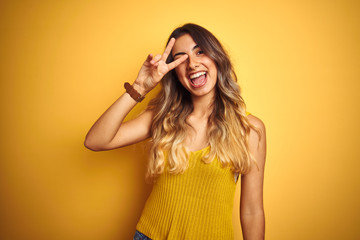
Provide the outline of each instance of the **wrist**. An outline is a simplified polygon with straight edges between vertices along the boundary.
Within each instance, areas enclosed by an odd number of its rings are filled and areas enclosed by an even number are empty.
[[[147,93],[147,91],[141,86],[135,82],[132,84],[132,86],[141,96],[145,96]]]
[[[126,82],[125,81],[124,86],[126,90],[126,94],[127,93],[137,102],[141,102],[145,97],[145,96],[139,92],[140,91],[135,88],[133,88],[135,87],[129,84],[131,83]],[[135,85],[134,83],[133,85]]]

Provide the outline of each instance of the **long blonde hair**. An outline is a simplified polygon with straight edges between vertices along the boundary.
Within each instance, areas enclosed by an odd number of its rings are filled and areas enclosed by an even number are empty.
[[[218,73],[215,98],[212,104],[213,110],[208,120],[209,128],[208,135],[210,150],[202,159],[205,163],[210,163],[216,156],[221,163],[223,167],[230,166],[232,171],[240,174],[247,173],[250,169],[251,161],[257,162],[248,150],[249,147],[248,138],[251,128],[255,129],[260,139],[260,130],[251,124],[248,120],[246,114],[246,106],[241,94],[241,90],[237,83],[237,78],[227,54],[222,46],[212,33],[200,26],[193,24],[187,24],[175,29],[169,37],[168,42],[172,37],[177,38],[188,33],[204,52],[208,56],[215,62]],[[189,154],[186,150],[184,143],[187,132],[189,126],[186,121],[187,116],[193,112],[193,106],[190,93],[183,87],[177,77],[174,69],[165,75],[161,82],[162,88],[156,97],[150,101],[148,107],[154,114],[151,129],[151,141],[150,157],[146,176],[147,180],[155,180],[165,170],[172,174],[176,174],[183,173],[188,167],[188,158]],[[172,54],[169,54],[167,62],[173,61]],[[165,159],[164,151],[168,153]]]

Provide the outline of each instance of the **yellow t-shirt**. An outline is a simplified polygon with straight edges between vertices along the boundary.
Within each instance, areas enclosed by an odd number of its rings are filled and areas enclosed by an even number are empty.
[[[165,171],[158,178],[146,203],[136,229],[150,238],[154,240],[163,240],[167,239],[174,240],[192,239],[221,240],[233,240],[234,237],[233,232],[232,217],[233,205],[236,183],[237,178],[230,169],[230,167],[223,168],[216,157],[212,162],[208,164],[204,163],[201,159],[204,155],[210,151],[210,146],[194,152],[190,152],[189,161],[189,168],[182,174],[173,175]]]

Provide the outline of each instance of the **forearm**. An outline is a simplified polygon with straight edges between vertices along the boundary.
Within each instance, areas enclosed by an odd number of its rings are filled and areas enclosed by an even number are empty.
[[[250,214],[246,215],[244,214],[240,214],[240,220],[242,229],[243,239],[246,240],[263,240],[265,237],[265,218],[263,210],[262,212],[261,212],[257,214]]]
[[[106,110],[94,124],[89,131],[86,136],[85,141],[85,145],[89,147],[96,148],[97,146],[101,146],[110,142],[114,137],[119,129],[121,124],[127,115],[136,104],[137,102],[133,99],[131,97],[128,93],[124,93]]]
[[[132,144],[149,136],[151,119],[149,121],[149,114],[144,115],[144,119],[137,117],[138,122],[131,120],[128,122],[145,124],[147,126],[138,130],[134,124],[128,124],[126,128],[124,123],[123,128],[120,128],[122,123],[126,116],[137,103],[128,93],[125,93],[114,102],[101,116],[94,124],[89,131],[85,139],[84,145],[93,150],[111,149],[124,146],[128,144]],[[142,96],[144,96],[156,86],[167,73],[186,60],[188,56],[185,54],[176,60],[170,63],[166,63],[166,59],[167,59],[175,42],[175,38],[171,38],[163,54],[154,56],[150,53],[142,66],[135,81],[132,85],[135,90]],[[128,135],[134,135],[131,140]]]

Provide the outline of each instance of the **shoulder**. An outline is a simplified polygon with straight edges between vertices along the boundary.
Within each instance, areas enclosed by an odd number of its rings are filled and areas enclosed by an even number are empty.
[[[250,114],[247,117],[250,124],[254,126],[256,129],[253,129],[255,128],[251,128],[249,138],[249,144],[253,146],[260,146],[257,144],[264,145],[265,145],[266,141],[266,130],[264,122],[261,119],[254,115]],[[257,129],[259,131],[257,131],[255,130]]]
[[[261,129],[265,131],[265,125],[263,121],[259,118],[256,116],[252,114],[249,114],[247,117],[250,123],[256,127]]]

